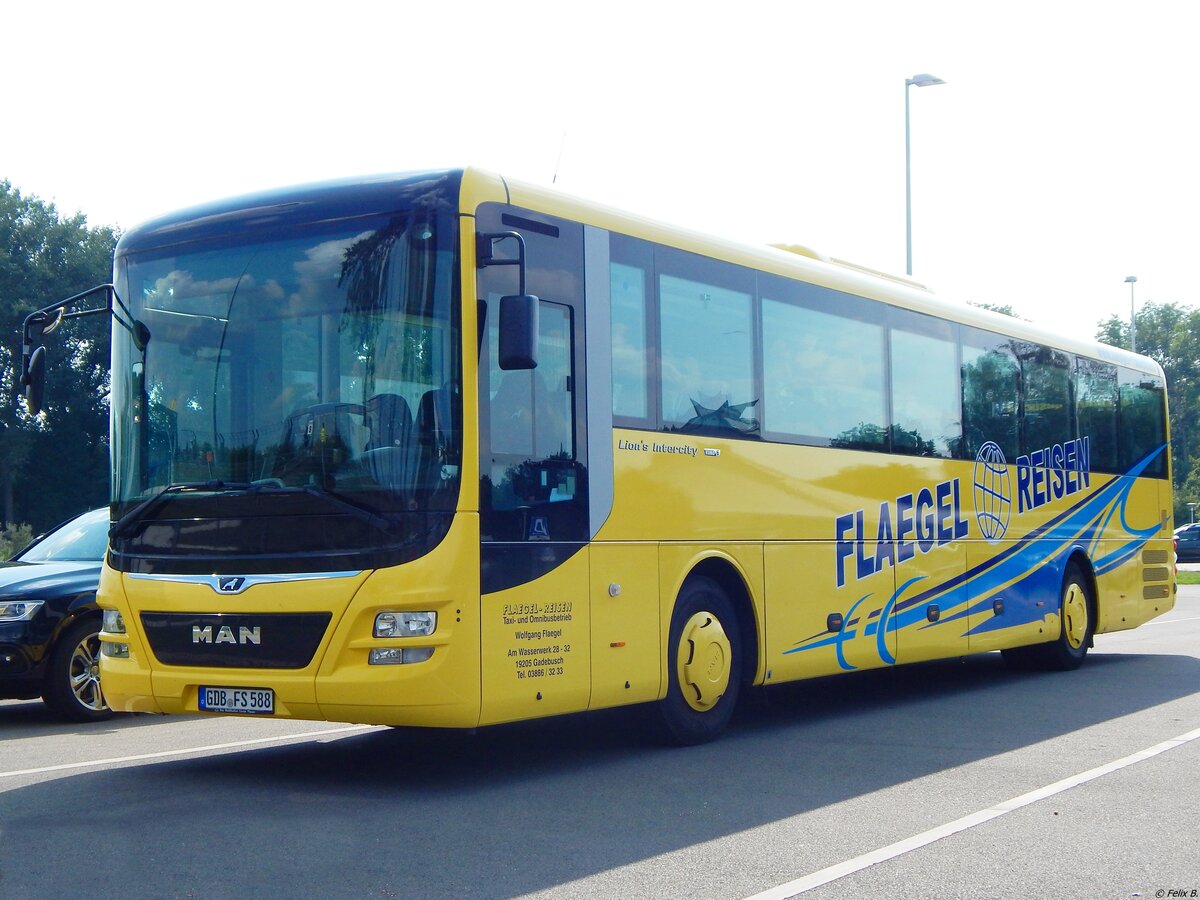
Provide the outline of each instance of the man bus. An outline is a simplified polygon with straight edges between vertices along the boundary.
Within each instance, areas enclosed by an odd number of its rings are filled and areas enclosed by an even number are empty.
[[[721,732],[743,687],[996,650],[1018,663],[1065,669],[1080,665],[1096,634],[1132,628],[1172,608],[1171,498],[1164,374],[1154,361],[1112,347],[1053,336],[1025,322],[940,300],[909,280],[886,277],[808,250],[747,246],[676,229],[471,168],[349,181],[277,191],[169,215],[126,233],[116,249],[113,285],[100,288],[112,316],[112,539],[100,589],[103,687],[114,710],[172,713],[222,713],[461,728],[628,704],[655,703],[673,740],[696,744]],[[35,313],[26,323],[26,351],[78,302],[76,298]],[[33,406],[41,403],[40,347],[25,373]]]

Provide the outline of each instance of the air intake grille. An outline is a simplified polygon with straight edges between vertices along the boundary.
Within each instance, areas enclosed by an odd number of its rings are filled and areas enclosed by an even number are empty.
[[[302,669],[309,664],[322,640],[332,616],[329,612],[282,614],[184,614],[147,612],[141,614],[141,620],[154,654],[165,665],[224,668]]]

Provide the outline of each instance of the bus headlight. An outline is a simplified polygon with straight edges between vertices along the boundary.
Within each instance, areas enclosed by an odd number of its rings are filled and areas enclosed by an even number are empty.
[[[420,612],[383,612],[376,615],[373,634],[377,638],[400,638],[429,636],[436,630],[437,613],[433,611],[424,611]]]

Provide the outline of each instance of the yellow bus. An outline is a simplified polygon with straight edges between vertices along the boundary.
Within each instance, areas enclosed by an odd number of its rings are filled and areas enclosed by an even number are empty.
[[[462,728],[631,704],[656,703],[669,738],[695,744],[719,734],[745,687],[997,650],[1018,664],[1067,669],[1080,665],[1096,634],[1132,628],[1173,608],[1172,507],[1164,375],[1154,361],[1105,345],[1052,336],[1028,323],[939,299],[919,285],[801,249],[749,246],[691,233],[471,168],[305,186],[223,202],[149,222],[121,238],[107,295],[112,324],[112,540],[100,587],[103,690],[116,711],[215,713]],[[26,321],[27,352],[65,309],[59,303]],[[37,349],[26,369],[31,392],[41,394]]]

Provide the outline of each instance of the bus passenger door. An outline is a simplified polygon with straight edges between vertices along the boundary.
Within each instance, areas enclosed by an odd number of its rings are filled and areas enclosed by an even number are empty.
[[[521,233],[525,244],[526,292],[540,297],[536,369],[503,370],[498,362],[499,298],[519,292],[516,265],[488,266],[478,269],[479,347],[482,724],[583,710],[589,703],[590,667],[587,462],[582,299],[582,229],[580,225],[499,204],[483,204],[477,215],[477,233]],[[515,238],[492,238],[493,256],[516,260],[518,246]]]

